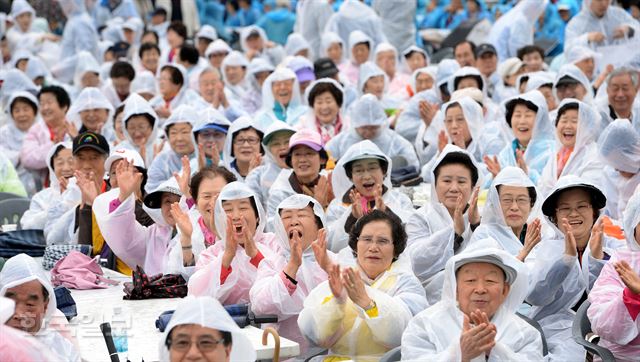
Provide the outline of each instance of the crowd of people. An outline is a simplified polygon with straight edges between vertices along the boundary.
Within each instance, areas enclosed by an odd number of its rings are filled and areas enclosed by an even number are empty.
[[[255,360],[250,342],[221,306],[248,303],[255,315],[276,314],[278,334],[299,344],[302,357],[326,348],[316,361],[373,360],[400,346],[403,360],[476,361],[585,361],[585,350],[572,339],[572,324],[579,306],[589,301],[588,318],[601,343],[620,361],[637,361],[640,354],[640,151],[640,2],[632,0],[501,0],[230,0],[198,1],[102,0],[57,0],[50,2],[14,0],[7,14],[0,14],[3,64],[0,73],[0,191],[30,198],[30,209],[20,218],[21,229],[42,230],[47,248],[82,244],[108,268],[128,276],[140,266],[148,275],[171,274],[183,276],[188,288],[160,341],[161,360]],[[7,260],[0,274],[0,359],[80,361],[78,342],[68,332],[64,316],[57,309],[51,278],[36,259],[21,253]],[[427,185],[424,205],[402,185],[420,178]],[[467,28],[448,53],[442,38]],[[540,332],[520,316],[537,321]],[[549,352],[543,357],[543,339]]]

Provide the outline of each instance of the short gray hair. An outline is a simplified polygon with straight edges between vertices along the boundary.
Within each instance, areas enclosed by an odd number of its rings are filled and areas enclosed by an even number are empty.
[[[624,66],[623,67],[617,68],[610,73],[607,77],[606,82],[607,80],[607,84],[610,84],[612,78],[623,75],[628,75],[631,79],[632,83],[635,88],[638,88],[639,81],[639,77],[638,72],[628,67]]]
[[[213,73],[217,75],[220,80],[222,80],[222,76],[219,70],[218,69],[211,66],[206,66],[201,72],[199,76],[200,77],[205,74],[209,73]]]

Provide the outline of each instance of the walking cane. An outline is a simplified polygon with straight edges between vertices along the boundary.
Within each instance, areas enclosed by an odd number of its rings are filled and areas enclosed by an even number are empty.
[[[279,362],[280,350],[280,337],[275,329],[271,327],[266,327],[262,335],[262,345],[265,346],[267,345],[267,341],[268,337],[269,334],[273,335],[275,343],[275,345],[273,359],[274,362]]]

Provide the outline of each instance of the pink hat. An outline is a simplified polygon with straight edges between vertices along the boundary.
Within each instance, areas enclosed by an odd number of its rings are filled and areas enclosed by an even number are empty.
[[[321,135],[317,132],[312,130],[306,129],[301,129],[292,135],[289,141],[289,152],[296,146],[301,145],[307,146],[317,152],[323,150],[323,144]]]

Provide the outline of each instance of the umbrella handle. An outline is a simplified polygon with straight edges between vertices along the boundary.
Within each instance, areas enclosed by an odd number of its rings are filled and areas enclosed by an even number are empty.
[[[274,337],[275,345],[273,360],[275,362],[279,362],[280,348],[280,337],[277,331],[272,327],[266,327],[262,335],[262,345],[266,346],[267,344],[268,335],[270,334]]]

